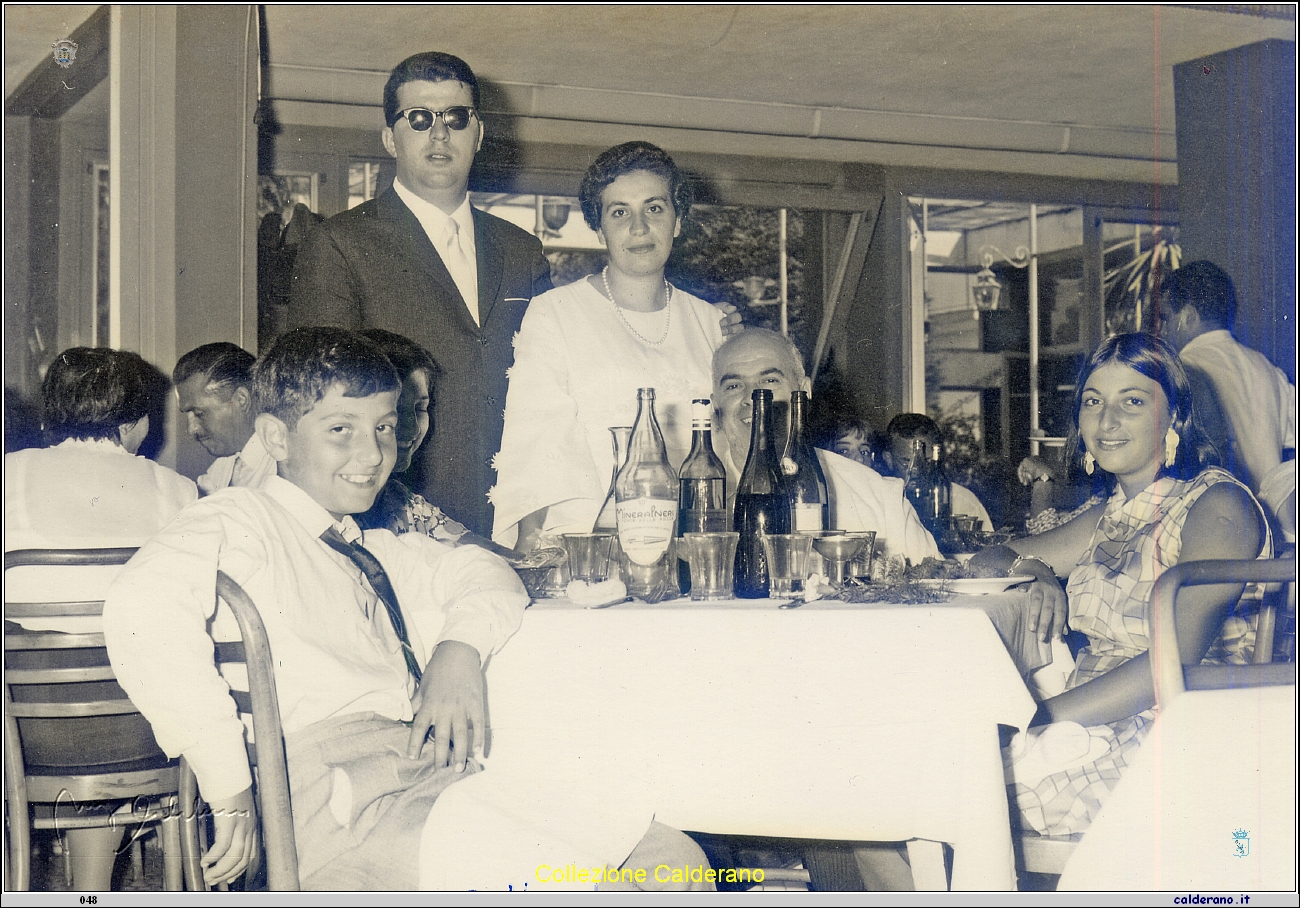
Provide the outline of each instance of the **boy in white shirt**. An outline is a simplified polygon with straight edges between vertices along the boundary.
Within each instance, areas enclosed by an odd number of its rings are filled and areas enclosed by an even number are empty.
[[[216,838],[203,863],[209,885],[234,879],[246,868],[257,841],[242,721],[212,660],[212,640],[237,638],[233,618],[212,593],[218,568],[240,584],[260,608],[274,655],[303,888],[412,890],[417,884],[421,832],[438,793],[477,768],[472,755],[484,743],[485,715],[482,662],[518,629],[528,597],[508,564],[475,546],[449,548],[421,534],[368,530],[363,537],[349,515],[367,510],[387,480],[396,456],[398,374],[371,341],[341,328],[302,328],[282,336],[254,368],[255,431],[278,467],[260,488],[228,488],[189,507],[159,536],[140,550],[111,589],[103,614],[107,644],[119,681],[151,724],[164,752],[188,757],[215,818]],[[655,845],[669,841],[695,855],[686,837],[660,826],[649,831]],[[640,844],[628,860],[640,862]]]

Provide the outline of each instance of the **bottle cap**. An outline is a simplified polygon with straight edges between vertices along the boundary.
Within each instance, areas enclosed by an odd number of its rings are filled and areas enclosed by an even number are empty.
[[[692,417],[693,429],[706,429],[711,430],[712,414],[711,399],[694,399],[692,402]]]

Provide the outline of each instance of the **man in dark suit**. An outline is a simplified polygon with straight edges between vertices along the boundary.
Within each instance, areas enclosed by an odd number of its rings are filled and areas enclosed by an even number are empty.
[[[293,200],[284,185],[276,185],[276,177],[260,176],[259,183],[266,181],[263,192],[270,192],[275,207],[260,220],[257,238],[258,350],[268,349],[272,341],[285,330],[290,295],[292,270],[298,251],[310,233],[323,219],[304,204]]]
[[[312,232],[295,261],[288,327],[315,325],[383,328],[406,336],[431,351],[441,371],[429,438],[412,466],[416,489],[458,521],[481,535],[490,536],[493,512],[486,493],[496,479],[490,463],[500,444],[513,338],[531,298],[552,288],[550,269],[538,239],[518,227],[471,207],[467,195],[469,172],[483,138],[478,82],[469,67],[457,57],[432,51],[408,58],[393,70],[384,89],[384,146],[398,161],[394,188],[355,208],[329,219]]]

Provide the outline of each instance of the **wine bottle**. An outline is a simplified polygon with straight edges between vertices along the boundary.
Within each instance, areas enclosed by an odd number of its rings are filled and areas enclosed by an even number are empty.
[[[769,594],[769,578],[762,538],[766,533],[781,534],[790,533],[790,510],[783,483],[783,478],[772,437],[769,413],[773,398],[772,391],[761,389],[752,392],[753,409],[750,450],[736,491],[733,525],[739,536],[734,571],[734,588],[736,596],[744,598],[763,598]]]
[[[951,487],[942,464],[942,445],[936,443],[932,450],[927,469],[929,473],[927,511],[924,521],[943,553],[952,551],[955,541],[950,524],[951,508]]]
[[[654,388],[640,388],[638,392],[638,411],[630,441],[627,460],[619,472],[615,484],[617,521],[620,546],[620,573],[629,595],[654,603],[679,596],[676,538],[678,506],[678,484],[676,475],[668,461],[664,440],[654,412]]]
[[[726,507],[726,479],[725,468],[715,452],[712,443],[712,424],[711,401],[707,399],[692,400],[693,435],[691,451],[681,466],[679,484],[679,532],[724,532],[728,530],[729,517]]]
[[[936,444],[932,450],[929,470],[930,474],[930,517],[937,525],[945,525],[951,514],[951,488],[944,469],[942,459],[942,448],[941,444]]]
[[[924,439],[912,439],[912,455],[904,478],[905,484],[905,497],[912,506],[918,517],[929,530],[928,516],[931,496],[929,485],[930,477],[926,452],[926,444]]]
[[[710,399],[697,399],[692,401],[692,449],[680,469],[678,532],[679,536],[689,532],[726,532],[729,527],[729,516],[726,506],[726,470],[712,447],[712,408]],[[679,561],[679,583],[683,593],[689,590],[690,574],[688,562],[684,558]]]
[[[805,421],[808,404],[808,394],[804,391],[794,391],[791,397],[789,437],[781,461],[785,489],[790,505],[791,531],[796,532],[814,532],[827,529],[829,502],[828,487],[818,458],[805,433]]]

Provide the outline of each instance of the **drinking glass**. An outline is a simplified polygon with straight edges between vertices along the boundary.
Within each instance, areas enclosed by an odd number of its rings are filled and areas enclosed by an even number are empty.
[[[690,598],[695,601],[725,600],[733,598],[734,563],[739,536],[738,532],[710,532],[706,533],[685,533],[682,538],[686,546],[691,573],[691,585]]]

